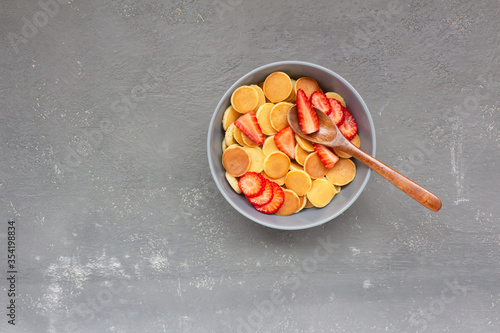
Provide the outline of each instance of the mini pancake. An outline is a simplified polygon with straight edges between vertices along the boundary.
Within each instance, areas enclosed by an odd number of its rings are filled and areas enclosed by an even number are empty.
[[[232,106],[229,106],[225,111],[222,120],[223,129],[225,130],[241,116],[241,114],[236,111]]]
[[[274,178],[279,178],[285,176],[288,171],[290,167],[290,160],[288,156],[282,152],[278,151],[272,153],[267,156],[264,162],[264,170],[269,177]]]
[[[263,169],[265,157],[266,157],[260,147],[243,147],[244,150],[249,154],[250,158],[251,161],[250,166],[247,172],[255,172],[260,173]]]
[[[237,147],[242,147],[237,143],[235,143],[231,145],[226,148],[227,149]]]
[[[308,198],[307,200],[307,195],[304,197],[306,198],[306,202],[304,208],[310,208],[315,207],[309,200]]]
[[[234,138],[234,129],[237,127],[233,124],[231,124],[228,128],[225,133],[225,137],[224,139],[227,146],[230,146],[237,143]]]
[[[224,152],[227,148],[228,147],[225,141],[225,137],[222,141],[222,147],[221,145],[222,149],[222,152]]]
[[[302,166],[296,162],[295,161],[291,161],[290,166],[290,171],[296,171],[296,170],[300,171],[304,171],[304,170],[303,166]]]
[[[231,97],[231,104],[236,111],[243,114],[252,111],[257,107],[259,100],[258,92],[253,88],[249,86],[241,86],[234,91]]]
[[[297,213],[301,211],[303,209],[304,209],[307,202],[307,198],[306,195],[302,195],[304,196],[299,196],[300,204],[299,209],[294,213]]]
[[[274,139],[274,135],[267,137],[265,140],[262,148],[264,153],[266,156],[272,153],[273,152],[279,151],[279,150],[276,145]]]
[[[241,194],[242,192],[240,188],[239,189],[238,181],[235,177],[231,175],[226,171],[225,175],[226,179],[231,187],[237,194]]]
[[[342,105],[342,106],[346,107],[346,104],[342,96],[341,97],[338,93],[332,92],[327,92],[325,94],[327,98],[333,98],[339,101]]]
[[[334,185],[343,186],[351,182],[354,178],[356,174],[356,167],[353,161],[349,159],[339,159],[339,160],[334,166],[334,167],[329,170],[326,175],[327,179]]]
[[[292,85],[292,92],[289,97],[285,100],[286,102],[295,103],[296,101],[296,97],[295,88],[296,80],[291,79]]]
[[[264,104],[266,103],[266,98],[262,89],[262,88],[257,85],[252,85],[249,87],[251,87],[257,91],[259,97],[257,106],[254,108],[254,112],[257,112],[260,107]]]
[[[285,197],[283,205],[281,207],[275,214],[281,216],[287,216],[292,214],[296,212],[300,207],[300,200],[296,193],[293,191],[288,189],[284,189],[284,195]]]
[[[310,177],[314,179],[323,177],[327,172],[328,170],[323,163],[319,157],[316,152],[309,154],[304,163],[304,170]]]
[[[272,126],[270,120],[270,113],[275,104],[272,103],[264,103],[258,110],[256,114],[257,119],[260,127],[264,135],[273,135],[277,133],[277,132]]]
[[[244,143],[245,146],[252,147],[256,147],[260,145],[249,138],[249,137],[242,132],[241,133],[241,138]]]
[[[265,95],[272,103],[276,103],[284,101],[290,97],[290,95],[293,95],[293,86],[292,82],[290,78],[286,73],[282,72],[274,72],[269,75],[264,81],[263,90]]]
[[[324,179],[328,181],[334,186],[334,190],[335,194],[339,193],[341,189],[341,186],[334,185],[330,180],[329,181],[326,175],[321,178]]]
[[[246,146],[246,145],[242,137],[242,133],[243,134],[239,128],[235,126],[234,125],[233,134],[234,138],[236,142],[242,146]]]
[[[287,115],[288,110],[293,106],[293,104],[285,102],[282,102],[278,103],[271,109],[270,114],[270,122],[272,127],[277,131],[279,131],[284,128],[288,126],[289,126]]]
[[[360,139],[357,133],[352,140],[350,142],[355,146],[358,148],[360,147]],[[339,150],[334,150],[334,151],[337,155],[338,156],[342,158],[349,158],[353,157],[351,155],[344,152],[338,151]]]
[[[241,147],[236,146],[232,147],[228,147],[224,152],[222,158],[222,162],[225,169],[229,174],[235,177],[241,176],[247,172],[250,166],[251,162],[250,157],[247,151],[246,151]]]
[[[295,138],[297,143],[301,146],[301,148],[308,152],[313,152],[315,151],[313,146],[312,143],[307,140],[302,138],[296,134],[295,133]]]
[[[295,192],[299,196],[303,196],[307,194],[312,185],[312,181],[310,177],[306,172],[298,170],[288,172],[286,176],[285,181],[286,188],[291,190]]]
[[[264,81],[258,84],[258,85],[262,90],[264,86]],[[266,103],[271,103],[273,104],[265,95],[264,93]]]
[[[301,77],[296,81],[295,88],[295,92],[296,94],[299,89],[302,89],[305,93],[308,98],[310,98],[311,94],[316,91],[322,91],[317,82],[313,79],[309,77]]]
[[[312,182],[311,188],[307,194],[308,200],[316,207],[320,208],[326,206],[333,198],[335,194],[335,190],[333,185],[328,181],[324,179],[317,179]]]
[[[265,173],[265,171],[262,171],[261,174],[263,177],[267,179],[275,182],[279,185],[281,186],[285,184],[285,176],[278,178],[272,178]]]
[[[295,148],[295,159],[297,163],[303,166],[306,158],[307,158],[310,153],[302,148],[298,143]]]

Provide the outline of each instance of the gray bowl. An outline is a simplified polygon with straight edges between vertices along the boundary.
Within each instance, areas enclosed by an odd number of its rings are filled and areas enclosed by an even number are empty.
[[[209,165],[216,184],[223,196],[236,210],[249,219],[268,227],[285,230],[298,230],[317,226],[329,221],[338,216],[353,204],[367,184],[370,174],[370,169],[356,160],[357,172],[355,179],[341,190],[328,205],[320,209],[314,208],[305,209],[298,213],[288,216],[266,215],[255,210],[243,195],[235,193],[225,179],[225,171],[222,164],[222,141],[224,137],[224,132],[222,128],[222,119],[224,111],[230,104],[231,95],[236,88],[242,85],[259,84],[271,73],[277,71],[286,72],[293,80],[305,76],[314,78],[325,92],[332,91],[339,93],[345,100],[347,106],[357,121],[362,150],[375,157],[376,139],[374,125],[369,110],[359,94],[348,82],[339,75],[328,69],[311,63],[296,61],[283,61],[265,65],[255,69],[244,75],[227,90],[216,107],[209,126],[207,144]]]

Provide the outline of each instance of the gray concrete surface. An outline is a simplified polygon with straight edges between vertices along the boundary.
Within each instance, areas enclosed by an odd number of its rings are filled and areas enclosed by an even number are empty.
[[[359,1],[248,1],[244,0],[174,1],[117,0],[111,1],[49,1],[4,0],[0,5],[0,146],[1,332],[498,332],[500,325],[500,232],[498,200],[500,54],[499,1]],[[372,113],[377,131],[377,157],[440,195],[444,207],[438,214],[426,210],[374,173],[358,201],[340,217],[315,229],[289,232],[268,229],[243,218],[222,199],[210,175],[205,150],[207,126],[219,98],[232,83],[249,70],[270,62],[289,59],[309,61],[339,72],[360,92]],[[8,224],[8,220],[15,220],[15,326],[9,324]]]

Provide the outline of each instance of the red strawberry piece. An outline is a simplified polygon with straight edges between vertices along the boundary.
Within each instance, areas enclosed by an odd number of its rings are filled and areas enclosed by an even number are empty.
[[[329,101],[332,108],[332,112],[329,115],[336,125],[339,126],[344,122],[345,118],[345,117],[342,104],[337,100],[333,98],[330,98]]]
[[[267,214],[272,214],[276,212],[280,209],[284,202],[285,197],[283,189],[279,186],[276,182],[270,181],[271,184],[273,189],[273,197],[271,201],[267,204],[260,206],[254,206],[258,211]]]
[[[339,128],[342,133],[348,140],[352,140],[357,133],[358,127],[357,129],[357,124],[354,118],[348,109],[343,107],[343,111],[345,115],[345,119],[343,123],[339,126]]]
[[[310,134],[315,132],[319,130],[319,121],[316,112],[311,103],[302,89],[299,89],[297,92],[296,102],[297,106],[297,112],[299,123],[301,129],[304,134]]]
[[[274,137],[274,141],[278,149],[284,153],[291,158],[295,158],[295,134],[289,125],[283,129],[276,133]]]
[[[264,136],[258,123],[255,113],[252,111],[245,114],[239,118],[234,122],[235,126],[238,128],[253,141],[261,146],[264,142]]]
[[[273,188],[270,181],[266,179],[265,180],[265,186],[264,190],[259,196],[247,198],[252,205],[257,206],[261,206],[267,204],[272,200],[273,196]]]
[[[327,169],[331,169],[336,163],[339,159],[339,157],[335,154],[327,147],[323,145],[315,143],[313,143],[313,146],[319,157]]]
[[[332,111],[332,107],[330,102],[327,97],[323,92],[319,91],[316,91],[311,95],[310,100],[312,105],[322,111],[327,115],[330,115]]]
[[[258,173],[254,172],[248,172],[241,176],[238,182],[239,187],[243,193],[247,198],[259,196],[265,190],[265,186],[266,182],[264,177]]]

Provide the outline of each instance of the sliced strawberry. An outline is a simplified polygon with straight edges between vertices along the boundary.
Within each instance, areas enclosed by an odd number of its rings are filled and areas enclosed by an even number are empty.
[[[333,98],[330,98],[329,101],[332,108],[332,112],[329,115],[336,125],[339,126],[344,122],[345,118],[345,116],[342,108],[343,108],[342,104],[337,100]]]
[[[262,145],[264,141],[264,136],[258,123],[255,113],[252,111],[245,114],[239,118],[234,122],[235,126],[238,128],[253,141],[258,144]]]
[[[305,93],[302,89],[298,89],[297,94],[296,100],[297,106],[297,112],[299,123],[301,129],[304,134],[310,134],[315,132],[319,130],[319,121],[316,112],[312,106],[311,102],[310,102]]]
[[[354,118],[348,109],[343,107],[343,111],[345,115],[345,119],[343,123],[339,126],[339,128],[342,133],[348,140],[352,140],[357,133],[358,127],[357,129],[357,124]]]
[[[327,147],[323,145],[315,143],[313,143],[314,148],[318,155],[321,160],[327,169],[331,169],[336,163],[339,159],[339,157],[335,154]]]
[[[264,190],[259,196],[247,198],[252,205],[257,206],[261,206],[267,204],[272,200],[273,196],[273,188],[270,181],[266,179],[265,180],[265,186]]]
[[[323,92],[319,91],[316,91],[311,95],[310,100],[313,106],[324,112],[326,115],[330,115],[332,111],[332,107],[327,97]]]
[[[274,141],[278,149],[284,153],[291,158],[295,158],[295,134],[289,125],[283,129],[276,133],[274,137]]]
[[[248,172],[239,178],[238,185],[241,190],[247,198],[259,196],[265,190],[265,186],[266,182],[264,177],[258,173],[254,172]]]
[[[257,210],[263,213],[268,214],[272,214],[276,212],[280,209],[284,202],[284,198],[285,198],[283,189],[275,182],[274,181],[270,181],[271,184],[273,189],[273,197],[271,201],[267,204],[260,206],[254,206]]]

